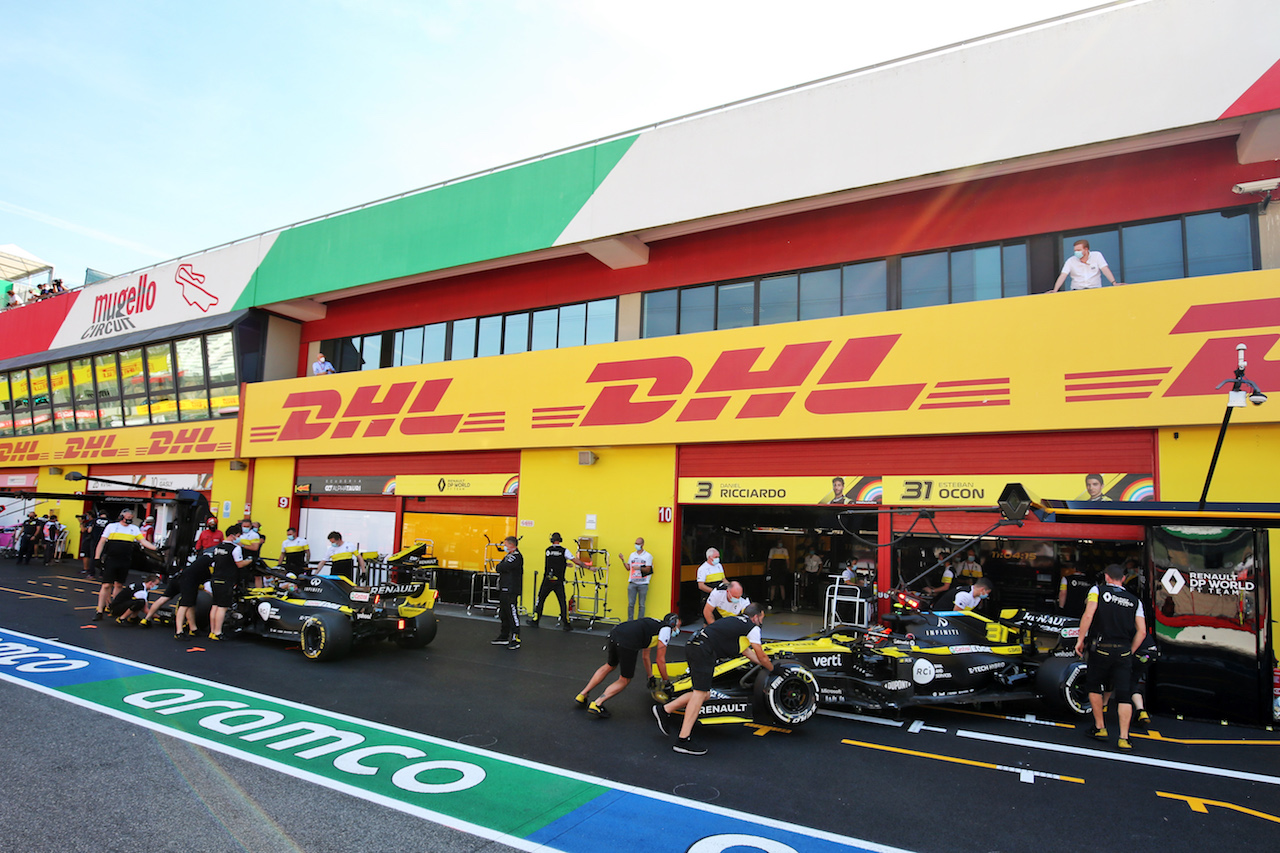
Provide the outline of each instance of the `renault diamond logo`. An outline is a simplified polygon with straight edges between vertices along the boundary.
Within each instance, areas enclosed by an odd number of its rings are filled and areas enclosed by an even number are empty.
[[[1162,586],[1167,590],[1170,595],[1176,595],[1182,590],[1185,585],[1185,581],[1180,572],[1175,567],[1170,567],[1162,577],[1161,582]]]
[[[441,476],[437,484],[438,491],[442,493],[446,490],[446,483],[445,479]]]

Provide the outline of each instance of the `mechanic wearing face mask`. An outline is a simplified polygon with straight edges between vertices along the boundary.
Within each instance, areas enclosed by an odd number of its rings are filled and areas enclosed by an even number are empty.
[[[511,650],[518,650],[520,646],[519,625],[517,603],[522,588],[523,570],[523,558],[518,549],[518,538],[509,535],[502,543],[506,554],[496,567],[499,583],[499,614],[501,621],[501,630],[499,636],[490,642],[494,645],[504,645]]]
[[[1103,717],[1104,692],[1116,688],[1117,713],[1120,731],[1117,746],[1123,750],[1130,750],[1129,731],[1132,713],[1131,695],[1125,691],[1130,685],[1133,657],[1146,638],[1145,614],[1140,599],[1123,588],[1124,567],[1113,563],[1105,569],[1105,584],[1090,590],[1075,649],[1077,655],[1082,655],[1090,632],[1096,639],[1096,644],[1090,652],[1086,674],[1093,722],[1089,735],[1095,739],[1106,740],[1108,736]]]
[[[643,617],[648,588],[653,570],[653,556],[644,549],[644,538],[637,537],[634,544],[634,552],[630,555],[619,554],[619,559],[628,566],[629,572],[628,595],[628,621]]]
[[[542,615],[543,607],[550,594],[555,593],[560,606],[562,629],[567,632],[572,630],[567,606],[565,590],[565,577],[569,561],[582,568],[588,568],[589,564],[577,558],[570,556],[567,550],[561,545],[562,539],[560,533],[554,531],[550,538],[551,545],[545,551],[545,573],[539,591],[533,617],[529,620],[530,627],[538,627]]]
[[[992,582],[985,578],[979,578],[969,590],[961,590],[954,598],[954,609],[961,611],[973,610],[989,597],[992,590]]]
[[[725,584],[725,578],[724,571],[720,563],[720,555],[718,549],[711,547],[706,550],[706,561],[697,569],[697,581],[698,587],[704,594],[709,596],[714,589]]]
[[[307,573],[309,568],[310,554],[309,542],[303,537],[298,537],[296,528],[288,528],[286,532],[286,538],[283,543],[278,565],[284,570],[300,575]]]
[[[703,607],[703,618],[706,623],[710,624],[717,619],[739,614],[750,604],[750,600],[745,597],[743,588],[739,582],[733,581],[728,584],[726,589],[716,589],[712,591]]]
[[[1114,287],[1124,284],[1116,280],[1101,252],[1091,252],[1088,240],[1080,239],[1073,244],[1074,253],[1067,260],[1051,292],[1058,292],[1069,275],[1071,279],[1071,290],[1096,289],[1101,287],[1101,279],[1104,273]]]

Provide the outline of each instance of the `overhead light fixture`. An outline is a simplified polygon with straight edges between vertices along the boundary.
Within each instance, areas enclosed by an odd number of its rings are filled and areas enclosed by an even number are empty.
[[[578,451],[578,464],[581,466],[591,466],[597,461],[599,457],[591,451],[587,450]]]
[[[229,464],[229,469],[233,471],[240,471],[247,470],[248,466],[245,462],[238,460],[231,460]]]
[[[63,475],[63,469],[60,467],[48,467],[48,473],[53,476]]]

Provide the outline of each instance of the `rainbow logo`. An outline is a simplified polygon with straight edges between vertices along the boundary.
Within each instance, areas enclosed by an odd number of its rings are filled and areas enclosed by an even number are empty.
[[[1120,501],[1153,501],[1155,493],[1154,486],[1154,480],[1152,476],[1138,478],[1127,484],[1122,491]]]
[[[881,503],[883,496],[883,487],[881,478],[865,478],[860,482],[860,487],[855,496],[854,500],[858,503]]]

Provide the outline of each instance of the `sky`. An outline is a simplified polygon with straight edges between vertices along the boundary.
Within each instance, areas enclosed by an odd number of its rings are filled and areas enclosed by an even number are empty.
[[[0,0],[6,49],[0,57],[0,245],[12,243],[53,264],[69,287],[82,284],[86,267],[119,274],[324,214],[741,99],[1099,5],[1102,0],[790,0],[645,0],[220,0],[206,4],[180,0]]]

